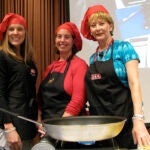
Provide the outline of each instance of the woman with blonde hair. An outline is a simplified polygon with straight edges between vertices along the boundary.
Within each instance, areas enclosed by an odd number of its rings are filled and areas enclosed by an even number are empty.
[[[27,25],[25,19],[21,16],[17,14],[13,13],[8,13],[10,14],[6,14],[0,25],[0,39],[1,43],[0,50],[0,107],[4,109],[35,120],[37,119],[37,107],[35,99],[36,95],[36,90],[35,88],[37,76],[37,69],[34,58],[34,52],[30,43],[27,33]],[[4,113],[0,113],[0,147],[7,149],[14,150],[26,150],[32,148],[32,140],[35,136],[37,132],[36,126],[32,123],[16,118],[18,117],[13,117]]]
[[[86,75],[85,79],[87,98],[90,104],[90,115],[98,115],[121,116],[127,118],[123,131],[115,138],[120,148],[136,148],[137,145],[142,146],[150,146],[150,136],[148,132],[144,123],[144,116],[142,106],[142,97],[139,79],[138,69],[139,57],[133,46],[129,42],[117,40],[113,38],[114,23],[112,18],[108,10],[102,5],[96,5],[88,8],[85,14],[81,24],[81,32],[84,37],[89,40],[97,41],[98,46],[95,52],[91,55],[90,60],[90,65]]]

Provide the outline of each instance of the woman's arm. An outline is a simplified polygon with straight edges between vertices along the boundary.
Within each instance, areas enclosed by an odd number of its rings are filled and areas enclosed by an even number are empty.
[[[8,76],[7,63],[5,59],[5,55],[4,53],[0,51],[0,107],[5,109],[8,110],[9,110],[8,100],[7,96],[8,97],[7,89],[8,83]],[[6,114],[3,114],[2,122],[4,126],[4,129],[6,134],[7,142],[10,147],[10,148],[14,149],[12,148],[18,148],[18,150],[20,150],[22,145],[20,137],[17,132],[15,127],[14,126],[12,122],[11,116]]]
[[[65,111],[63,115],[63,117],[71,116],[75,116],[79,115],[79,114],[85,105],[86,101],[85,88],[85,75],[87,70],[87,66],[88,67],[86,63],[84,62],[78,61],[80,62],[74,62],[71,64],[77,65],[73,67],[74,69],[71,68],[69,69],[73,71],[69,74],[71,75],[70,78],[72,81],[72,92],[70,92],[71,94],[71,99],[67,106],[66,107]],[[69,85],[69,81],[66,77],[65,81],[65,85],[66,83],[67,81]],[[69,92],[69,89],[68,90]]]
[[[133,103],[134,110],[134,114],[143,114],[142,105],[142,97],[140,83],[139,77],[138,64],[139,62],[136,60],[132,60],[128,62],[127,61],[126,65],[128,80],[129,85],[131,92],[132,99]]]
[[[140,83],[139,77],[138,64],[138,60],[132,60],[128,62],[127,61],[126,65],[128,80],[132,98],[134,111],[134,116],[138,116],[143,115],[142,104],[142,97]],[[133,117],[133,128],[132,132],[134,141],[134,143],[140,145],[140,146],[145,145],[150,145],[150,136],[147,130],[143,120],[142,117]]]

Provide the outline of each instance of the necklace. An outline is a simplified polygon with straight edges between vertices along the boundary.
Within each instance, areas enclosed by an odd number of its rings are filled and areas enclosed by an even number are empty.
[[[106,49],[101,52],[98,51],[97,53],[98,57],[99,62],[100,61],[104,61],[106,55],[108,51],[108,49]]]
[[[99,50],[99,46],[97,47],[96,52],[94,56],[94,61],[98,60],[99,61],[105,61],[105,58],[109,50],[112,43],[113,43],[114,39],[112,38],[108,45],[106,49],[104,49],[101,53]],[[97,56],[98,56],[98,57],[97,58]]]

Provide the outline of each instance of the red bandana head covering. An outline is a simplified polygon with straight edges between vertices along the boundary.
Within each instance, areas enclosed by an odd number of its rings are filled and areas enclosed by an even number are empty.
[[[57,27],[56,32],[57,33],[60,29],[64,29],[69,31],[71,34],[71,35],[75,37],[74,42],[75,45],[78,51],[80,51],[82,48],[82,41],[79,31],[77,27],[74,23],[70,22],[65,22],[65,23]]]
[[[17,14],[13,13],[9,13],[7,14],[6,14],[0,25],[0,40],[3,40],[4,33],[5,33],[9,25],[14,24],[19,24],[23,26],[25,27],[23,28],[27,28],[26,22],[24,18],[21,16]]]
[[[93,13],[99,12],[103,12],[109,14],[108,10],[103,6],[101,5],[94,5],[96,6],[92,6],[88,8],[85,14],[81,24],[81,32],[84,37],[90,40],[96,40],[91,36],[90,32],[90,28],[88,22],[88,20]]]

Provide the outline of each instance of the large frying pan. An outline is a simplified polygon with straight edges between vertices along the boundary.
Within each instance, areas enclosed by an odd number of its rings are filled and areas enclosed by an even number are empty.
[[[38,125],[43,125],[46,130],[47,135],[48,135],[55,139],[63,141],[70,141],[74,142],[81,141],[98,141],[112,138],[116,136],[120,133],[124,126],[126,119],[127,118],[115,116],[81,116],[75,117],[59,118],[44,120],[43,123],[40,123],[35,121],[19,115],[15,113],[10,112],[4,109],[0,108],[0,111],[17,117],[24,120],[34,123]]]
[[[50,134],[50,135],[52,138],[64,141],[98,141],[112,138],[116,136],[120,133],[124,126],[125,122],[126,119],[122,117],[113,116],[80,116],[78,117],[71,117],[55,119],[50,119],[43,122],[45,122],[44,125],[48,134]]]

